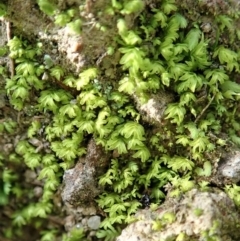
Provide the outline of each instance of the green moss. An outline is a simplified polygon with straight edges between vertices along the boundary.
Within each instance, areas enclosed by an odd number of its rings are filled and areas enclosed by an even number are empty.
[[[107,12],[116,14],[119,18],[116,22],[117,35],[112,46],[122,54],[119,63],[121,71],[121,80],[108,81],[105,75],[105,70],[97,66],[89,66],[77,76],[70,74],[61,66],[56,66],[45,59],[41,43],[33,45],[15,36],[9,43],[10,57],[16,61],[15,76],[7,80],[6,89],[11,103],[16,110],[25,112],[24,108],[30,103],[42,114],[49,118],[46,122],[35,120],[29,126],[26,140],[19,141],[15,151],[29,169],[40,169],[39,179],[44,180],[43,198],[35,202],[30,198],[30,205],[15,212],[13,224],[20,227],[36,219],[42,220],[53,211],[52,198],[59,185],[63,171],[73,166],[80,156],[86,154],[86,140],[91,136],[109,152],[115,153],[105,174],[99,177],[99,183],[105,191],[95,200],[107,216],[103,222],[97,236],[105,240],[111,240],[118,234],[119,228],[133,220],[132,216],[141,205],[141,196],[149,191],[152,202],[159,203],[164,199],[164,186],[170,182],[173,187],[170,195],[177,196],[196,186],[195,176],[211,176],[211,164],[206,152],[216,156],[217,148],[222,145],[211,139],[209,133],[216,135],[226,131],[232,141],[239,145],[239,113],[236,103],[239,99],[240,88],[234,76],[239,73],[239,54],[230,44],[237,35],[232,29],[231,42],[223,44],[224,30],[230,28],[234,17],[222,15],[216,17],[215,23],[219,28],[217,41],[213,44],[211,38],[201,30],[201,22],[192,23],[183,13],[176,3],[172,1],[157,1],[151,6],[143,1],[139,1],[139,9],[135,8],[136,1],[113,1]],[[161,91],[174,93],[174,101],[166,107],[164,126],[154,126],[143,121],[131,98],[133,94],[144,103],[152,93],[157,94]],[[55,16],[55,22],[61,26],[66,24],[78,33],[82,24],[81,20],[75,18],[75,11],[70,10]],[[51,148],[35,146],[28,140],[33,138],[42,139],[42,131]],[[46,5],[47,1],[39,1],[40,7],[50,15],[54,13],[55,7]],[[43,74],[51,75],[51,80],[43,79]],[[206,189],[206,182],[199,186]],[[4,187],[11,181],[4,181]],[[228,189],[230,195],[234,189]],[[53,237],[55,232],[48,236]],[[114,53],[112,47],[110,53]],[[5,190],[5,196],[9,194]]]

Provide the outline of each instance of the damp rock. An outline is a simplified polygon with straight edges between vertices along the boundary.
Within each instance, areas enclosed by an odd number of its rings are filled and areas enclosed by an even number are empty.
[[[183,236],[185,241],[190,239],[195,241],[206,240],[207,237],[214,236],[218,240],[226,240],[230,241],[239,240],[240,236],[240,230],[237,228],[240,222],[239,219],[239,215],[233,202],[225,193],[217,189],[213,190],[210,192],[203,192],[193,189],[180,198],[167,198],[164,204],[161,205],[157,210],[145,209],[137,212],[136,217],[137,221],[131,224],[123,230],[120,236],[115,240],[120,241],[155,241],[162,240],[160,241],[174,240]]]

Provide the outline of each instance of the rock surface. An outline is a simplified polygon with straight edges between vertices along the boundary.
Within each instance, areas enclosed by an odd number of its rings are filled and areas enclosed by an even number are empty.
[[[80,158],[78,162],[74,168],[65,171],[63,178],[63,189],[61,195],[64,203],[68,203],[74,206],[78,206],[80,204],[88,204],[93,201],[94,197],[95,197],[101,192],[97,185],[96,174],[100,174],[101,170],[103,170],[105,164],[107,159],[107,157],[104,153],[101,147],[96,145],[95,140],[91,139],[88,145],[87,150],[87,154],[84,158]]]
[[[240,150],[237,150],[230,153],[227,154],[229,155],[225,155],[220,162],[218,168],[218,175],[222,176],[221,177],[226,179],[232,183],[236,183],[240,181]]]
[[[141,115],[145,121],[151,124],[160,125],[164,116],[164,112],[167,106],[167,104],[173,101],[173,95],[172,95],[169,93],[161,91],[160,90],[158,94],[152,94],[149,98],[147,102],[142,104],[141,103],[140,99],[136,96],[134,96],[134,98],[137,104],[137,108],[141,114]]]
[[[97,210],[94,205],[94,204],[89,203],[88,207],[83,206],[79,206],[76,208],[69,204],[64,206],[64,210],[66,214],[66,216],[64,220],[63,221],[64,227],[67,232],[69,232],[73,229],[83,229],[88,235],[89,240],[91,240],[90,236],[94,236],[96,235],[96,231],[99,227],[101,222],[101,217],[97,214]]]
[[[94,216],[93,216],[89,218],[87,224],[90,229],[97,230],[99,228],[101,221],[101,220],[100,216],[96,216],[98,215]]]
[[[58,64],[66,67],[74,72],[78,73],[85,67],[93,64],[102,65],[107,75],[115,80],[115,76],[118,77],[116,69],[119,57],[117,53],[111,57],[107,55],[107,47],[113,38],[116,31],[114,21],[114,17],[109,18],[104,18],[104,14],[99,15],[101,8],[108,2],[105,0],[89,1],[81,0],[65,0],[58,1],[60,5],[72,6],[75,3],[79,5],[86,2],[86,8],[81,13],[84,20],[82,36],[80,37],[72,36],[68,33],[66,28],[52,28],[50,18],[46,17],[35,7],[35,1],[9,0],[9,7],[12,14],[11,20],[16,33],[21,32],[25,35],[36,36],[42,41],[47,52],[56,65]],[[206,236],[211,234],[219,236],[223,241],[240,239],[239,231],[234,230],[238,217],[233,204],[224,193],[204,193],[193,191],[180,200],[167,200],[165,204],[155,211],[145,210],[138,212],[137,217],[145,219],[130,225],[117,240],[155,240],[180,237],[181,233],[185,233],[191,237],[191,240],[207,240]],[[62,192],[62,198],[65,203],[72,204],[74,207],[65,220],[65,228],[68,232],[75,226],[79,228],[83,227],[87,227],[94,230],[99,226],[100,218],[91,203],[93,199],[100,191],[97,185],[96,178],[102,169],[98,168],[105,165],[103,151],[91,140],[89,144],[86,157],[79,160],[75,167],[65,172],[64,179],[64,186]],[[172,97],[164,95],[164,93],[159,93],[151,96],[147,103],[139,105],[138,109],[147,122],[151,124],[161,124],[163,115],[166,105],[170,102]],[[239,175],[240,153],[236,153],[220,164],[219,165],[218,173],[222,176],[231,180],[236,183],[240,180]],[[176,220],[172,223],[166,225],[166,220],[161,221],[163,226],[161,231],[153,230],[153,220],[162,219],[167,212],[174,213]],[[202,10],[206,8],[208,4],[214,4],[210,9],[221,8],[225,7],[224,1],[219,0],[211,1],[202,1]],[[209,19],[206,17],[206,24],[201,26],[204,32],[215,37],[214,26],[209,26]],[[107,32],[102,32],[94,26],[97,18],[103,25],[108,27]],[[5,149],[10,150],[4,152],[11,152],[12,147],[9,145],[14,142],[10,139],[5,141],[2,137],[0,144],[6,143]],[[0,92],[0,108],[5,106],[5,95]],[[37,197],[42,190],[38,185],[34,190]],[[192,2],[192,6],[197,2],[194,0],[184,0],[183,3]],[[189,7],[190,4],[186,4],[188,10],[200,12],[194,8]],[[28,173],[27,177],[31,180],[31,173]],[[89,205],[88,209],[86,206],[81,207],[82,204]],[[238,2],[237,0],[233,0],[229,2]],[[205,232],[204,237],[201,231]],[[46,30],[47,34],[43,34]]]
[[[187,240],[196,241],[211,240],[207,238],[215,238],[213,240],[235,241],[240,239],[240,230],[237,228],[239,224],[239,215],[232,200],[223,192],[218,190],[214,190],[211,192],[201,192],[195,189],[194,189],[189,192],[179,199],[168,198],[164,204],[154,211],[147,209],[140,211],[136,214],[137,221],[131,224],[123,230],[117,241],[159,241],[176,240]]]

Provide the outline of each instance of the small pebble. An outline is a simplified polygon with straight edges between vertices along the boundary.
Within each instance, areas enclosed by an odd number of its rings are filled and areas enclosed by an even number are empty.
[[[87,226],[88,220],[87,218],[83,218],[82,220],[82,224],[83,226]]]
[[[201,26],[203,32],[205,33],[209,33],[212,29],[212,27],[210,23],[203,23]]]
[[[97,230],[99,227],[101,222],[101,218],[100,217],[96,215],[97,216],[93,216],[88,219],[87,224],[90,229]]]
[[[38,198],[42,196],[43,190],[43,188],[39,186],[36,186],[33,191],[34,192],[34,196]]]

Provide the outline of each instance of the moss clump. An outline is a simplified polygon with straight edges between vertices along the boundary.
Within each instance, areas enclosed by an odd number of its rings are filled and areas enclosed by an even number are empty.
[[[97,60],[93,61],[79,74],[70,73],[60,65],[47,63],[41,43],[34,44],[15,36],[9,43],[10,56],[16,63],[15,76],[7,80],[6,89],[10,102],[14,108],[20,111],[30,119],[26,136],[16,144],[16,157],[25,163],[26,167],[38,171],[39,179],[43,180],[43,195],[37,199],[29,197],[28,201],[31,205],[20,207],[14,215],[14,223],[20,227],[33,220],[44,226],[44,219],[55,210],[52,201],[64,170],[72,167],[78,158],[86,153],[86,147],[89,137],[93,137],[98,145],[103,146],[112,156],[105,174],[98,179],[104,191],[97,200],[99,206],[107,215],[96,237],[111,241],[122,226],[133,220],[132,215],[142,205],[140,201],[143,194],[148,193],[152,202],[158,203],[165,198],[165,185],[170,182],[173,187],[170,195],[175,196],[194,187],[199,176],[210,176],[214,158],[218,156],[217,148],[223,144],[212,137],[226,133],[234,143],[240,145],[239,132],[239,107],[236,103],[239,99],[240,88],[237,82],[239,74],[239,54],[233,42],[239,39],[239,33],[232,28],[238,13],[225,13],[219,16],[213,16],[213,28],[218,30],[211,34],[203,28],[204,21],[199,18],[197,11],[192,14],[185,9],[186,0],[181,2],[170,0],[148,2],[139,0],[136,5],[136,1],[112,1],[102,13],[105,19],[112,18],[117,26],[111,33],[114,37],[113,42]],[[165,117],[161,124],[146,123],[135,106],[133,99],[138,99],[139,105],[144,104],[153,94],[157,96],[164,91],[169,92],[174,96],[165,111]],[[85,24],[76,15],[77,10],[73,5],[73,10],[63,9],[61,13],[55,16],[56,23],[63,25],[71,23],[72,28],[79,34],[80,26]],[[92,26],[105,33],[104,25],[100,23]],[[81,8],[89,11],[89,0]],[[203,8],[204,2],[194,3],[196,7]],[[225,29],[229,32],[230,39],[225,38]],[[50,15],[56,10],[51,5]],[[34,107],[34,112],[29,111],[30,107]],[[204,187],[206,183],[202,182],[199,186]],[[12,167],[7,161],[6,166]]]

